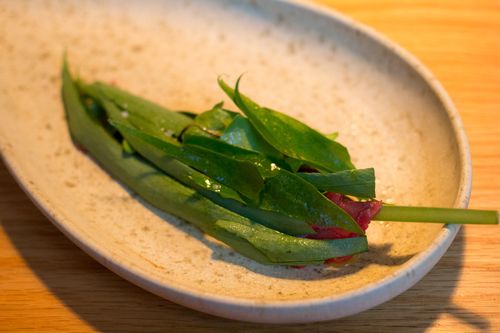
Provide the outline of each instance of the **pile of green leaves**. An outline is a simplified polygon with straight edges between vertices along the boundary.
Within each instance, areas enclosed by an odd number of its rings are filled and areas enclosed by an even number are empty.
[[[62,92],[69,127],[73,140],[87,151],[109,173],[156,207],[185,219],[244,255],[265,264],[293,265],[321,264],[328,259],[356,254],[368,250],[365,233],[349,214],[324,196],[325,191],[337,192],[358,199],[375,198],[374,169],[355,169],[346,148],[336,141],[336,134],[324,135],[293,118],[277,111],[262,107],[240,92],[238,81],[233,89],[220,78],[218,84],[239,109],[239,113],[226,109],[221,102],[203,113],[175,112],[101,82],[89,84],[72,78],[65,63],[62,75],[63,83]],[[314,234],[313,225],[323,227],[337,227],[359,236],[346,239],[326,240],[307,239],[302,236]]]
[[[63,96],[72,138],[114,176],[139,193],[146,180],[151,177],[175,179],[168,187],[158,184],[143,197],[160,208],[183,217],[231,246],[238,251],[264,263],[292,265],[318,264],[329,258],[350,255],[367,250],[367,241],[363,231],[350,216],[321,193],[328,190],[364,198],[374,197],[374,169],[354,170],[346,148],[334,140],[279,112],[260,107],[238,91],[238,84],[233,90],[220,79],[219,84],[244,114],[225,109],[221,103],[198,115],[171,111],[109,85],[99,82],[89,84],[72,79],[66,66],[63,71]],[[296,237],[315,233],[312,224],[323,226],[334,226],[356,233],[359,237],[340,240],[316,240]],[[199,221],[199,216],[214,211],[225,212],[208,221]],[[177,208],[166,207],[165,201],[176,195]],[[317,173],[303,173],[297,171],[304,166],[322,171]],[[181,189],[189,188],[195,196],[180,197]],[[161,196],[163,192],[170,192],[169,196],[149,198],[154,194]],[[197,211],[195,218],[181,211]],[[140,163],[142,170],[139,174],[133,167]]]

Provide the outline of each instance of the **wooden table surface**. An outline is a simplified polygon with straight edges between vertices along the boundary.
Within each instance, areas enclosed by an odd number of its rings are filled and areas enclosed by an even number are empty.
[[[303,332],[500,332],[500,247],[499,226],[468,226],[463,228],[447,253],[433,270],[417,285],[391,301],[358,315],[335,321],[308,325],[282,326],[258,325],[227,320],[196,312],[161,299],[121,279],[96,262],[65,238],[38,210],[18,186],[0,161],[0,332],[158,332],[263,332],[272,331]],[[500,209],[500,1],[348,0],[317,0],[375,28],[413,53],[435,73],[452,97],[462,117],[471,145],[474,178],[470,207]]]

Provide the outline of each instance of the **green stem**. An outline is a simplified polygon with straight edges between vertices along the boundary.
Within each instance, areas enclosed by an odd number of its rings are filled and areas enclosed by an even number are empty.
[[[498,211],[480,210],[475,210],[455,208],[442,208],[420,207],[419,207],[384,205],[380,211],[373,219],[376,220],[392,221],[407,222],[428,222],[441,223],[464,224],[498,224],[499,222]]]

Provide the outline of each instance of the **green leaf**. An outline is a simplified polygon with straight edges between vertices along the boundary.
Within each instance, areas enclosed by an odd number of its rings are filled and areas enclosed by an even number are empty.
[[[331,140],[320,133],[299,121],[282,113],[260,106],[239,92],[239,79],[234,90],[229,87],[222,79],[219,79],[219,84],[222,88],[248,118],[251,123],[267,142],[282,153],[293,158],[306,162],[306,164],[316,167],[322,170],[333,172],[343,170],[354,169],[348,152],[346,148],[337,142]]]
[[[194,122],[186,127],[182,134],[182,141],[184,141],[190,135],[213,137],[220,137],[229,124],[232,122],[237,113],[223,108],[223,102],[220,102],[211,109],[199,114],[194,118]]]
[[[228,129],[236,122],[240,122],[238,119],[242,120],[251,126],[246,119],[237,115],[221,137],[217,139],[212,136],[202,135],[198,132],[194,131],[187,133],[183,136],[183,141],[185,144],[201,146],[237,159],[244,160],[246,159],[254,163],[260,169],[263,176],[270,176],[269,172],[271,172],[278,166],[282,168],[290,168],[288,161],[285,160],[283,155],[275,150],[264,141],[263,141],[261,147],[257,142],[253,147],[253,149],[244,144],[232,144],[237,142],[233,141],[225,137]],[[271,154],[266,155],[265,152],[270,152]],[[270,149],[271,150],[266,150],[266,146]]]
[[[189,135],[184,140],[184,144],[187,146],[195,147],[193,146],[201,147],[237,160],[250,162],[257,167],[263,177],[268,177],[274,174],[275,171],[279,169],[279,166],[268,159],[264,156],[256,152],[231,145],[223,141],[209,137],[194,135]],[[235,172],[239,172],[239,170],[235,170]]]
[[[357,169],[341,171],[333,173],[321,174],[323,173],[298,173],[298,175],[315,186],[315,187],[321,191],[330,191],[362,198],[375,198],[375,176],[373,168],[368,168],[366,169]]]
[[[263,210],[256,206],[250,206],[242,202],[222,197],[213,192],[199,190],[199,192],[217,204],[230,210],[251,220],[270,228],[292,236],[301,236],[315,234],[315,232],[310,225],[303,220],[298,219],[276,212]]]
[[[309,225],[330,226],[338,227],[361,235],[365,233],[349,214],[335,204],[318,191],[313,185],[294,174],[281,169],[275,176],[266,179],[264,188],[261,193],[261,204],[259,208],[287,214],[288,215],[306,221]]]
[[[220,183],[200,172],[177,160],[169,157],[160,149],[150,144],[130,136],[127,136],[132,144],[141,155],[153,164],[183,184],[203,193],[204,196],[210,198],[232,199],[232,201],[244,203],[245,201],[238,192]],[[216,196],[210,196],[209,193],[212,193]]]
[[[79,88],[86,93],[97,100],[105,99],[117,106],[121,113],[123,118],[126,118],[129,123],[140,130],[160,136],[178,137],[184,129],[193,122],[191,118],[178,112],[171,111],[159,105],[128,93],[118,88],[99,82],[89,85],[83,83],[79,83]]]
[[[321,263],[328,259],[338,257],[351,255],[367,251],[368,246],[366,237],[359,237],[331,240],[316,240],[289,236],[279,232],[262,226],[258,224],[244,224],[232,221],[222,220],[216,222],[217,226],[247,241],[267,257],[272,263],[291,264],[297,264],[297,262],[310,262]]]
[[[203,127],[213,131],[223,132],[229,125],[238,114],[238,113],[228,110],[223,108],[223,101],[214,106],[209,110],[201,113],[196,116],[195,122]]]
[[[235,146],[261,153],[261,154],[283,160],[284,156],[267,142],[252,125],[248,119],[240,115],[237,115],[226,129],[220,139],[221,140]]]
[[[232,159],[219,153],[196,146],[187,146],[178,144],[176,141],[167,141],[168,137],[160,138],[141,131],[122,122],[110,121],[119,131],[125,135],[129,135],[152,145],[160,149],[169,157],[174,158],[194,168],[217,181],[239,192],[254,201],[258,201],[259,193],[263,187],[263,180],[256,166],[249,162]],[[246,177],[241,177],[242,173]],[[239,170],[238,174],[235,170]]]

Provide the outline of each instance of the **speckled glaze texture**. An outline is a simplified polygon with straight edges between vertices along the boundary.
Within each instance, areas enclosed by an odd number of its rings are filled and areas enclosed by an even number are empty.
[[[230,82],[243,73],[242,90],[262,104],[287,113],[324,132],[340,132],[339,141],[348,147],[357,167],[376,167],[378,197],[388,202],[413,205],[466,206],[470,190],[470,163],[467,143],[458,116],[445,92],[432,76],[412,57],[372,31],[335,13],[293,2],[279,1],[159,1],[5,1],[0,3],[0,147],[5,160],[22,186],[34,201],[63,232],[84,250],[114,272],[148,290],[175,302],[209,313],[235,319],[261,322],[290,323],[333,319],[359,312],[394,297],[418,281],[439,259],[452,241],[458,226],[374,222],[368,230],[370,250],[347,267],[312,267],[297,269],[261,265],[245,258],[181,220],[152,208],[116,182],[87,156],[75,148],[69,137],[61,101],[59,75],[64,49],[73,68],[83,79],[107,81],[174,109],[202,111],[223,99],[230,105],[216,84],[217,75],[225,75]]]

